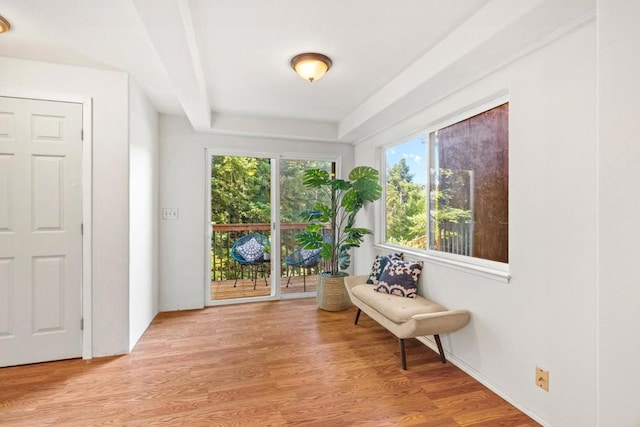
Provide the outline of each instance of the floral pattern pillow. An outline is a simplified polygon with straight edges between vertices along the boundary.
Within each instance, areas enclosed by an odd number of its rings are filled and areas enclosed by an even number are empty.
[[[259,243],[255,238],[251,238],[249,241],[240,246],[235,249],[246,261],[251,262],[255,261],[262,257],[264,252],[264,246]]]
[[[417,294],[417,282],[420,276],[423,266],[423,261],[414,262],[410,261],[392,260],[387,264],[380,277],[378,285],[375,290],[379,292],[391,294],[409,298],[415,298]]]
[[[374,262],[372,266],[371,272],[368,279],[365,283],[377,285],[379,281],[381,275],[384,269],[388,263],[392,260],[403,260],[403,252],[393,253],[383,256],[377,255]]]

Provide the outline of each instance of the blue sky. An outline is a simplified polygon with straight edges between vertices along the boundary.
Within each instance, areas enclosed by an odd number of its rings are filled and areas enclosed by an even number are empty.
[[[397,163],[404,157],[409,168],[414,177],[413,182],[419,184],[426,184],[426,172],[427,168],[426,164],[427,146],[425,136],[420,136],[403,143],[389,148],[386,151],[387,170]]]

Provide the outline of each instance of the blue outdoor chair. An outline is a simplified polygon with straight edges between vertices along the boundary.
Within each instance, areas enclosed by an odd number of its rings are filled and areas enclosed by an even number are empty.
[[[288,287],[290,282],[291,276],[289,273],[289,267],[301,269],[303,274],[303,288],[306,293],[306,275],[308,270],[317,266],[321,260],[320,249],[309,250],[300,248],[296,248],[284,259],[287,266],[287,272],[288,278],[286,287]]]
[[[310,249],[295,248],[285,259],[285,263],[287,266],[287,272],[288,278],[286,287],[288,287],[290,282],[291,276],[289,273],[289,267],[302,269],[303,277],[303,289],[306,293],[306,279],[307,271],[312,268],[316,268],[322,259],[320,252],[320,249]],[[331,235],[328,234],[323,237],[324,242],[330,242]]]
[[[253,233],[241,237],[234,242],[231,249],[231,256],[240,266],[242,270],[246,265],[250,268],[253,274],[254,290],[256,289],[258,269],[261,269],[265,282],[266,287],[267,281],[264,254],[264,247],[271,244],[267,236],[257,233]],[[235,288],[237,284],[238,276],[236,270],[236,278],[234,284]]]

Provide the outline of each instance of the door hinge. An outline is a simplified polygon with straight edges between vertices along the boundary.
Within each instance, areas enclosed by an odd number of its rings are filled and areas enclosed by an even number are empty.
[[[84,141],[84,131],[85,130],[81,129],[81,140]]]
[[[80,226],[81,235],[84,235],[84,227],[82,222]]]
[[[81,318],[80,323],[80,330],[84,330],[84,320],[85,319]]]

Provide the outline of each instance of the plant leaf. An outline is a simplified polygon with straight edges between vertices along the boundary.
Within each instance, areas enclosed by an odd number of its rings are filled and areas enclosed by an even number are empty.
[[[311,224],[307,225],[306,230],[307,231],[319,234],[325,227],[325,225],[321,224],[313,223],[315,224]]]
[[[381,197],[382,193],[382,188],[377,181],[367,179],[364,179],[353,182],[353,190],[357,193],[359,198],[363,201],[368,202],[372,202],[377,200]]]
[[[314,209],[310,210],[304,211],[300,213],[300,218],[304,221],[308,222],[317,220],[322,217],[322,212],[316,209]]]
[[[330,177],[328,172],[320,169],[309,169],[304,172],[302,181],[304,186],[312,188],[319,188],[326,185],[329,185],[332,181]]]
[[[313,231],[304,231],[296,234],[296,240],[299,245],[305,249],[318,249],[322,248],[324,243],[323,238],[321,234]]]
[[[323,259],[328,260],[330,260],[332,255],[332,248],[331,244],[327,243],[323,243],[320,253]]]
[[[344,194],[341,202],[341,206],[345,209],[346,212],[354,212],[359,204],[358,195],[353,187],[347,190]]]
[[[348,178],[352,181],[362,180],[363,179],[368,180],[372,180],[376,182],[379,180],[379,172],[374,168],[366,166],[356,166],[350,173]]]
[[[331,183],[333,191],[342,191],[347,190],[351,187],[351,183],[341,179],[336,179],[331,181]]]

